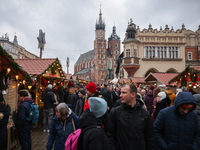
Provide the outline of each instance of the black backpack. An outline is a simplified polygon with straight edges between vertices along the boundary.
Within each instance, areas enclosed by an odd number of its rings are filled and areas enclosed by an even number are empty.
[[[104,150],[116,150],[116,148],[113,136],[109,133],[104,131],[104,130],[101,126],[93,125],[94,126],[90,126],[86,128],[82,131],[81,130],[81,134],[78,140],[78,145],[77,150],[81,150],[81,147],[83,139],[83,133],[89,129],[94,128],[96,128],[102,131],[101,133],[102,133],[104,138],[102,139],[104,139],[103,144],[104,142]]]

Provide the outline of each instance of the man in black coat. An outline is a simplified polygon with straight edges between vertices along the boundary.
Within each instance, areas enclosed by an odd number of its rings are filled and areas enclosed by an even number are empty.
[[[85,110],[79,120],[79,124],[82,131],[80,136],[79,137],[77,150],[105,150],[109,149],[108,146],[108,144],[105,137],[105,133],[103,129],[102,128],[102,117],[106,114],[107,110],[107,104],[105,100],[101,98],[97,97],[90,97],[89,100],[89,104],[90,108]]]
[[[152,150],[154,149],[155,141],[154,135],[153,124],[151,118],[149,114],[146,110],[142,108],[142,104],[141,101],[137,100],[136,101],[137,89],[133,84],[126,84],[122,87],[120,96],[121,98],[121,104],[119,106],[112,109],[109,116],[110,122],[110,131],[113,135],[115,139],[117,150]]]
[[[108,109],[111,110],[113,106],[114,102],[113,93],[113,86],[111,85],[106,88],[108,89],[104,91],[102,96],[104,96],[102,97],[106,100],[108,107]]]
[[[45,132],[49,132],[49,130],[52,118],[53,118],[54,112],[54,102],[56,102],[55,98],[54,97],[54,93],[52,91],[52,86],[50,83],[45,90],[42,95],[42,100],[44,104],[43,117],[43,131]]]

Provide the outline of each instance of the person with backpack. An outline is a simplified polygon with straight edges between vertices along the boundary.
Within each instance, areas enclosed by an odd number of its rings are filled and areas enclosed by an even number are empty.
[[[109,115],[110,123],[110,131],[113,136],[114,136],[117,150],[154,150],[155,148],[155,139],[152,120],[149,113],[143,107],[143,103],[135,97],[137,97],[137,89],[135,85],[131,84],[126,84],[122,86],[121,91],[120,98],[121,96],[121,104],[118,106],[112,109]]]
[[[114,145],[110,146],[112,147],[109,146],[111,142],[108,138],[102,127],[102,120],[105,115],[106,115],[107,109],[107,104],[105,100],[101,98],[97,97],[90,97],[88,101],[89,102],[89,106],[90,108],[85,110],[81,116],[79,122],[81,130],[81,133],[79,137],[78,142],[77,150],[110,150],[114,149]]]
[[[56,114],[53,118],[50,127],[50,132],[47,144],[47,150],[52,150],[53,146],[54,148],[54,150],[64,150],[65,146],[65,142],[66,142],[68,136],[77,129],[79,128],[79,120],[75,113],[64,103],[61,103],[57,105],[56,110]]]
[[[17,113],[16,125],[18,133],[18,136],[21,147],[22,150],[31,150],[32,143],[31,138],[32,120],[27,120],[27,119],[29,116],[29,112],[31,108],[31,103],[32,105],[33,101],[31,98],[30,93],[26,90],[20,90],[19,93],[19,105]]]
[[[43,132],[48,132],[49,134],[49,129],[51,122],[52,119],[54,114],[54,102],[56,102],[56,101],[54,97],[54,93],[52,91],[52,86],[50,83],[44,91],[42,95],[42,100],[44,104],[43,117]]]

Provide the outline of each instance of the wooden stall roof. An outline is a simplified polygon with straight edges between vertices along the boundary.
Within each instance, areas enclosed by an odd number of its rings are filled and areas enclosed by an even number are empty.
[[[150,81],[157,80],[162,83],[166,85],[170,85],[167,83],[173,78],[179,74],[177,73],[151,73],[153,72],[149,73],[149,74],[145,79],[146,82]]]
[[[32,76],[37,75],[41,75],[50,65],[56,61],[56,58],[41,58],[43,59],[38,58],[36,59],[15,59],[16,62],[21,66]]]

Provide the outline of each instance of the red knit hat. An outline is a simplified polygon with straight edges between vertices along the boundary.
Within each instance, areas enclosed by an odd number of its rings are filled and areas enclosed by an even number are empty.
[[[97,87],[95,83],[93,82],[91,82],[87,84],[86,89],[91,92],[94,93],[96,93],[97,89]]]

